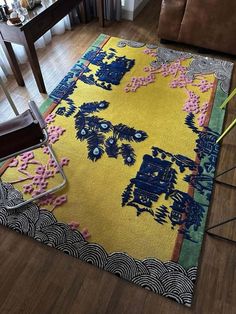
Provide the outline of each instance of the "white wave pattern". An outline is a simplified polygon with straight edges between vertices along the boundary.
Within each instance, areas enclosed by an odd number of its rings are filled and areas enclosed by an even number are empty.
[[[172,299],[184,305],[190,306],[193,294],[194,282],[196,279],[197,267],[192,267],[186,270],[179,264],[171,261],[163,262],[154,258],[139,260],[133,258],[126,253],[118,252],[108,254],[103,247],[97,244],[87,242],[79,231],[70,229],[68,225],[58,222],[52,213],[44,209],[40,209],[36,204],[32,203],[15,210],[6,210],[0,199],[0,224],[8,227],[18,232],[29,236],[40,242],[60,250],[67,254],[105,270],[111,272],[120,277],[130,281],[142,287],[164,296]],[[21,193],[14,189],[13,185],[7,184],[3,184],[3,189],[9,204],[14,204],[22,202],[23,198]]]

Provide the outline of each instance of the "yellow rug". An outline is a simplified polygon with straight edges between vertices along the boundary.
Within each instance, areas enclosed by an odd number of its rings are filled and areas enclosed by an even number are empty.
[[[215,142],[221,131],[224,115],[219,106],[227,96],[232,68],[232,63],[191,54],[101,35],[51,94],[41,108],[44,113],[47,109],[46,119],[51,142],[60,159],[69,182],[64,191],[40,201],[39,206],[32,205],[10,214],[2,207],[0,214],[1,223],[84,260],[185,305],[190,305],[204,230],[205,222],[212,189],[212,184],[219,147]],[[5,185],[6,191],[23,191],[26,198],[52,186],[59,180],[55,166],[44,149],[22,155],[12,161],[3,176],[2,180],[15,185]]]

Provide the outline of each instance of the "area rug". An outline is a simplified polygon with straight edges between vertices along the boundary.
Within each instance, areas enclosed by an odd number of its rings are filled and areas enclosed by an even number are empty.
[[[48,197],[35,204],[31,204],[14,211],[8,211],[0,204],[0,223],[4,225],[98,267],[111,272],[138,285],[188,306],[191,304],[207,214],[213,187],[213,180],[219,148],[216,142],[222,130],[224,110],[219,109],[228,92],[233,64],[229,62],[131,41],[101,35],[69,72],[50,95],[48,100],[41,106],[48,124],[49,139],[59,158],[68,179],[68,186],[59,193]],[[12,204],[51,187],[59,180],[56,165],[48,156],[48,152],[46,148],[26,153],[14,159],[2,168],[5,195]]]

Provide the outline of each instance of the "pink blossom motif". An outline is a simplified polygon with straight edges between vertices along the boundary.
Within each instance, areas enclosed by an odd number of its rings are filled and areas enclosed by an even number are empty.
[[[199,111],[199,109],[200,97],[193,92],[192,91],[188,91],[189,98],[188,99],[185,103],[183,107],[183,110],[190,113],[190,112],[194,113],[198,113]]]
[[[18,167],[18,171],[25,170],[26,170],[28,166],[27,163],[23,163]]]
[[[206,113],[208,109],[209,105],[209,103],[208,102],[204,102],[201,107],[200,110],[201,113]]]
[[[65,194],[60,196],[59,196],[54,199],[52,204],[54,205],[54,208],[61,205],[67,201],[67,195]]]
[[[67,129],[61,128],[63,127],[52,125],[54,126],[50,126],[48,129],[48,133],[51,134],[55,134],[55,133],[61,136],[66,130]]]
[[[54,171],[50,170],[46,170],[44,174],[44,178],[47,179],[51,177],[54,177]]]
[[[189,78],[183,73],[181,73],[178,77],[178,78],[172,81],[171,80],[170,87],[173,88],[178,88],[176,87],[181,88],[186,87],[190,84],[192,84],[193,80]]]
[[[49,114],[45,119],[45,122],[48,124],[52,123],[53,121],[54,123],[55,115],[56,117],[55,113],[53,113]]]
[[[175,77],[180,73],[178,80],[188,79],[186,78],[185,77],[185,73],[187,68],[181,65],[181,59],[179,59],[174,62],[169,64],[170,65],[164,64],[161,67],[161,72],[162,76],[173,76]],[[184,75],[184,78],[183,76]],[[182,83],[183,85],[183,82]]]
[[[9,167],[16,167],[19,163],[18,159],[16,158],[14,158],[9,165]]]
[[[206,114],[205,113],[201,113],[198,118],[197,121],[198,119],[198,123],[200,127],[203,127],[205,122],[206,116]]]
[[[44,177],[41,175],[35,175],[33,178],[33,184],[38,185],[40,185],[43,181],[44,183]]]
[[[47,188],[49,184],[49,179],[54,177],[59,170],[56,161],[49,157],[46,164],[42,164],[42,161],[37,159],[32,151],[21,154],[18,158],[13,159],[10,164],[10,167],[17,167],[18,172],[19,172],[25,176],[13,181],[12,184],[28,181],[29,183],[24,185],[23,188],[25,194],[31,194],[32,196],[36,196],[47,191]],[[52,210],[61,205],[67,201],[67,196],[63,195],[58,197],[54,195],[54,196],[49,195],[41,199],[37,202],[41,205],[50,205],[54,208]],[[52,125],[48,126],[49,142],[53,143],[59,139],[60,137],[66,130],[59,126]],[[65,157],[61,157],[60,164],[63,166],[67,166],[69,163],[69,158]],[[49,124],[53,122],[56,115],[53,113],[46,118],[46,122]],[[44,146],[42,150],[44,154],[50,155],[50,151],[48,147]],[[30,170],[32,174],[26,170],[30,163]]]
[[[45,191],[48,185],[48,182],[44,181],[39,183],[39,187],[40,189]]]
[[[58,134],[61,136],[61,135],[67,130],[59,126],[58,125],[55,129],[55,130],[57,133]]]
[[[43,153],[45,154],[49,154],[50,153],[48,147],[44,146],[46,147],[43,147]]]
[[[50,167],[55,167],[53,168],[57,167],[57,165],[54,159],[49,159],[48,164]]]
[[[163,77],[167,77],[168,76],[168,72],[166,71],[162,71],[162,75]]]
[[[179,83],[178,80],[173,80],[170,84],[170,85],[171,88],[175,88],[179,87]]]
[[[53,125],[48,128],[48,132],[51,133],[55,132],[56,128],[56,127],[57,126]]]
[[[143,53],[151,56],[152,57],[156,57],[157,55],[156,50],[150,49],[145,48],[147,49],[143,50]]]
[[[36,172],[35,170],[36,174],[41,175],[45,173],[45,171],[46,167],[42,165],[40,165],[36,168]]]
[[[48,129],[49,137],[49,141],[51,144],[54,143],[59,140],[59,138],[65,131],[66,130],[61,127],[57,126],[50,126]]]
[[[142,51],[144,52],[143,53],[148,55],[149,54],[153,51],[150,49],[146,49]]]
[[[38,201],[39,205],[50,205],[54,202],[53,201],[55,198],[53,195],[49,194],[48,195],[42,198]]]
[[[210,89],[213,88],[213,83],[209,83],[206,79],[203,79],[198,83],[193,84],[193,86],[198,86],[200,90],[202,93],[206,92]]]
[[[91,236],[87,228],[84,228],[81,233],[82,233],[83,237],[86,239],[88,239],[90,236],[91,238]]]
[[[20,159],[21,161],[26,163],[30,161],[30,160],[34,158],[34,153],[31,151],[27,152],[26,152],[20,155]]]
[[[68,222],[68,226],[69,226],[71,230],[77,230],[79,228],[80,224],[77,222],[73,221],[69,223]]]
[[[69,163],[70,159],[65,157],[64,156],[61,160],[60,164],[63,168],[63,166],[67,166]]]
[[[23,192],[26,194],[31,194],[34,190],[33,185],[31,184],[25,184],[27,185],[23,185]]]
[[[37,190],[35,190],[30,194],[33,196],[37,196],[43,192],[45,192],[40,189]]]
[[[53,133],[49,134],[49,140],[50,144],[52,144],[59,140],[59,135],[56,133]]]

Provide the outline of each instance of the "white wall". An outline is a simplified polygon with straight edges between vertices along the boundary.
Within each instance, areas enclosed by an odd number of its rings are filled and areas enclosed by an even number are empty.
[[[143,0],[134,0],[134,9],[135,9],[143,2],[145,1]]]
[[[134,19],[148,2],[150,0],[122,0],[122,18],[129,20],[134,20]]]
[[[130,11],[134,11],[134,5],[135,1],[138,1],[136,0],[123,0],[122,3],[122,8],[125,10]]]

